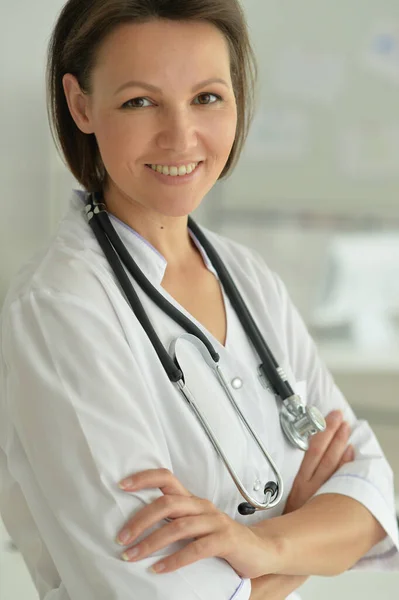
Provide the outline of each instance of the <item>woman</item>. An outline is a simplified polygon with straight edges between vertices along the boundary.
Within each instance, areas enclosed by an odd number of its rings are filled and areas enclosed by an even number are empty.
[[[358,421],[322,362],[281,281],[254,251],[208,230],[204,230],[224,262],[266,340],[298,395],[328,416],[328,429],[314,438],[306,456],[287,442],[279,425],[279,403],[255,371],[260,363],[202,245],[188,227],[188,218],[218,179],[228,176],[238,159],[249,128],[256,70],[243,13],[237,0],[69,0],[58,18],[49,48],[48,81],[52,123],[69,167],[85,190],[77,193],[49,246],[20,271],[9,291],[2,313],[2,430],[3,468],[2,517],[30,570],[41,598],[54,600],[200,599],[208,600],[285,598],[311,574],[334,575],[352,567],[396,568],[399,560],[391,471],[368,424]],[[280,469],[285,486],[283,501],[275,508],[243,516],[236,509],[242,498],[193,413],[169,380],[149,340],[127,302],[84,214],[89,192],[100,192],[114,227],[142,271],[158,292],[198,327],[215,346],[228,381],[240,381],[233,394]],[[185,378],[247,489],[262,499],[261,484],[274,476],[206,367],[183,341],[179,359]],[[165,349],[185,331],[135,286],[145,310]],[[117,484],[131,474],[135,481],[123,490]],[[115,537],[127,528],[131,534],[118,546]],[[120,554],[137,548],[135,559]],[[345,450],[348,438],[355,451]],[[149,570],[163,562],[162,571]]]

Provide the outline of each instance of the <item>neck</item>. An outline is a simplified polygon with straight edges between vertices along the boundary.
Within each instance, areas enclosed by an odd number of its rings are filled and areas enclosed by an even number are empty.
[[[188,216],[171,217],[152,212],[138,204],[133,204],[132,201],[120,202],[115,201],[112,195],[104,191],[104,199],[108,212],[116,217],[130,227],[150,243],[166,260],[168,270],[178,270],[186,268],[191,262],[197,258],[198,250],[191,238],[187,226]]]

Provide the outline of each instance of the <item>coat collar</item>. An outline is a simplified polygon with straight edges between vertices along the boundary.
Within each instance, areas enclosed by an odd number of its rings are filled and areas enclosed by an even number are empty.
[[[163,279],[167,265],[167,261],[164,256],[160,253],[144,238],[136,231],[113,215],[109,215],[113,226],[127,249],[141,270],[150,282],[159,286]],[[84,225],[88,226],[84,208],[87,202],[89,194],[86,190],[73,189],[74,194],[71,201],[71,209],[75,216],[82,220]],[[203,247],[191,230],[188,232],[199,251],[208,270],[214,274],[219,280],[219,278],[208,257]],[[90,228],[92,236],[92,240],[98,249],[98,244]]]

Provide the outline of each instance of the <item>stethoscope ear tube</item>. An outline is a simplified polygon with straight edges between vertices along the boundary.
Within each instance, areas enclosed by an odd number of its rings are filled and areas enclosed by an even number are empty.
[[[170,346],[170,352],[176,360],[177,347],[178,341],[182,339],[191,344],[196,348],[224,390],[229,401],[235,412],[241,419],[262,454],[271,467],[278,482],[268,482],[265,487],[265,499],[263,503],[259,502],[247,492],[241,480],[235,470],[230,464],[210,426],[202,415],[197,407],[195,400],[187,385],[177,381],[177,386],[192,409],[203,427],[217,452],[223,461],[233,480],[240,493],[255,510],[264,510],[276,506],[280,501],[283,495],[284,489],[283,481],[274,461],[258,436],[251,426],[235,400],[220,365],[213,362],[210,357],[208,351],[201,340],[190,334],[184,333],[177,340],[173,340]],[[241,514],[251,514],[249,511]]]
[[[238,474],[227,458],[206,418],[202,415],[197,406],[194,397],[186,384],[179,380],[176,384],[192,410],[201,424],[217,453],[220,457],[233,480],[238,490],[250,506],[255,510],[265,510],[273,507],[278,504],[283,494],[283,483],[276,467],[263,446],[257,437],[256,438],[260,447],[266,458],[270,461],[279,483],[269,482],[265,487],[266,502],[260,503],[247,492]],[[272,489],[278,494],[274,499],[270,493]],[[253,430],[249,427],[250,433],[254,436]],[[249,512],[239,513],[242,514],[252,514]]]
[[[273,481],[269,481],[266,485],[264,489],[264,493],[266,497],[266,502],[269,508],[271,508],[278,503],[279,499],[275,498],[279,490],[277,484]],[[247,502],[242,502],[238,507],[238,512],[242,515],[250,515],[256,513],[256,508]]]

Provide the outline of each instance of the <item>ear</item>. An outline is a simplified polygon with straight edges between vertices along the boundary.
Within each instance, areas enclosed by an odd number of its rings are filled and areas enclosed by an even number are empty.
[[[94,132],[94,129],[92,125],[91,114],[89,100],[89,96],[82,91],[78,82],[75,76],[69,73],[64,75],[62,82],[67,102],[71,115],[77,126],[83,133],[90,134]]]

